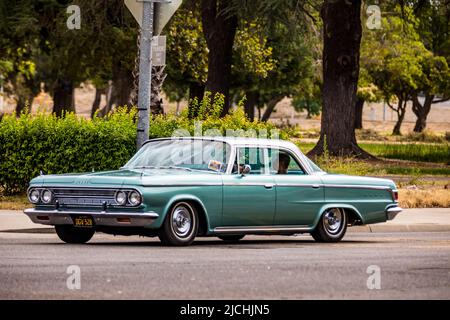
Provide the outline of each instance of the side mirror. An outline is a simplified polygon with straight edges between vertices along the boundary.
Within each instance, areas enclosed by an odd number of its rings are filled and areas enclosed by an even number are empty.
[[[247,164],[245,165],[244,166],[242,170],[242,176],[243,176],[250,173],[251,171],[251,166]]]

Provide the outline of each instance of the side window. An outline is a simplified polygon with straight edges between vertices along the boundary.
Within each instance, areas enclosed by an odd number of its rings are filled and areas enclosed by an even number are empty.
[[[264,149],[253,147],[243,147],[237,149],[237,156],[234,162],[232,173],[237,174],[241,173],[244,165],[248,165],[252,168],[249,174],[265,174],[264,155]]]
[[[280,174],[299,175],[303,175],[306,173],[294,157],[289,153],[285,151],[273,148],[268,150],[269,162],[269,169],[271,174]]]

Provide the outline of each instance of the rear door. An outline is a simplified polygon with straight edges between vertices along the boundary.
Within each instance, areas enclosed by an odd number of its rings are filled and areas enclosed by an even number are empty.
[[[315,175],[308,174],[297,157],[291,151],[277,148],[268,148],[269,172],[274,179],[276,187],[276,207],[275,212],[274,225],[311,225],[324,201],[324,192],[320,177]]]

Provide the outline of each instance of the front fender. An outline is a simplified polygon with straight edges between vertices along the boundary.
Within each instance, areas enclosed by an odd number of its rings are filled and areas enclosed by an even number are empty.
[[[174,204],[181,201],[186,201],[193,202],[199,206],[201,206],[200,207],[204,214],[204,218],[206,219],[206,226],[208,231],[210,226],[208,214],[206,208],[201,200],[197,197],[191,194],[177,194],[170,198],[163,210],[162,215],[161,224],[164,221],[167,215]]]

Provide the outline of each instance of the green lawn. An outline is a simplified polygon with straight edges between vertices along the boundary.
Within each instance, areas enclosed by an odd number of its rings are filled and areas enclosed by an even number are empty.
[[[450,164],[450,144],[446,143],[438,144],[410,143],[369,143],[365,142],[359,144],[363,149],[377,157],[402,160],[428,162],[439,163]],[[300,148],[305,154],[314,147],[315,143],[299,143]]]

